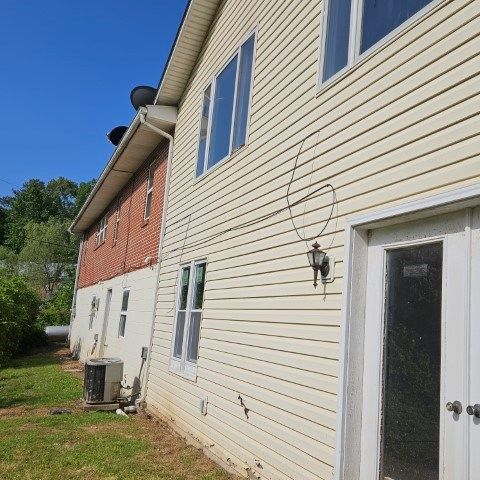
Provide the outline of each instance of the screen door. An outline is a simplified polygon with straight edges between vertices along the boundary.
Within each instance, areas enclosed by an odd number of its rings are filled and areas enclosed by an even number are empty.
[[[463,374],[466,368],[465,341],[468,321],[467,310],[467,267],[468,249],[466,243],[464,211],[440,217],[381,229],[370,233],[368,252],[365,329],[364,392],[363,397],[361,478],[385,480],[454,480],[467,478],[465,456],[468,422],[465,412],[467,380]]]

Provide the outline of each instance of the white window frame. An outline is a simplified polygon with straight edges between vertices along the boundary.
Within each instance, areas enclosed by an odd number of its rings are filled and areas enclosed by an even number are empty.
[[[392,31],[364,52],[360,53],[361,34],[364,0],[351,0],[351,5],[349,37],[349,44],[347,65],[327,80],[323,81],[323,75],[325,59],[325,50],[329,4],[332,0],[325,0],[325,7],[322,12],[320,43],[319,67],[317,78],[317,90],[318,92],[335,82],[353,67],[360,63],[366,58],[404,31],[411,27],[427,14],[432,13],[441,4],[448,0],[433,0],[414,15],[405,21]]]
[[[121,303],[120,308],[120,312],[118,330],[118,338],[125,338],[126,328],[126,324],[128,317],[128,309],[130,301],[130,292],[131,292],[130,288],[124,288],[122,291]],[[123,304],[123,300],[125,292],[129,292],[129,296],[127,306],[127,310],[122,310]],[[123,334],[119,333],[121,332],[121,326],[122,316],[125,316],[125,320],[123,330]]]
[[[253,86],[257,49],[258,27],[248,33],[236,46],[233,53],[229,57],[216,74],[211,77],[202,91],[200,119],[199,119],[197,135],[197,149],[195,159],[194,180],[198,181],[229,159],[245,148],[246,148],[249,142],[250,122],[253,93]],[[213,116],[216,81],[236,55],[237,59],[235,87],[233,102],[232,117],[229,144],[229,153],[210,168],[208,168],[208,163],[212,122]],[[252,68],[250,81],[249,102],[247,114],[247,120],[245,140],[245,144],[232,152],[233,142],[233,133],[235,125],[235,117],[237,106],[237,95],[239,75],[239,69],[241,57],[241,47],[253,36],[254,42],[252,64]],[[211,85],[211,93],[208,120],[208,126],[204,158],[203,173],[197,176],[196,173],[200,140],[201,127],[203,115],[203,109],[205,93]]]
[[[108,224],[107,214],[106,213],[101,219],[98,225],[96,236],[96,245],[98,246],[105,242]]]
[[[201,259],[181,264],[178,273],[179,283],[181,279],[183,268],[190,267],[190,275],[188,287],[187,300],[183,336],[182,351],[181,358],[174,357],[174,348],[176,337],[178,311],[181,297],[181,293],[180,282],[178,289],[176,296],[176,300],[172,335],[170,361],[170,371],[180,375],[192,381],[196,381],[198,362],[191,362],[187,360],[188,345],[190,332],[191,312],[201,312],[198,351],[200,343],[201,324],[203,319],[203,304],[201,310],[196,309],[192,309],[193,299],[193,294],[195,286],[196,268],[200,265],[205,265],[205,274],[204,285],[206,285],[206,275],[208,264],[206,259]]]
[[[121,206],[120,201],[118,201],[116,210],[115,219],[114,231],[113,238],[113,245],[116,245],[118,238],[120,220]]]
[[[144,220],[147,220],[150,216],[152,207],[154,183],[153,182],[154,174],[152,174],[153,163],[149,166],[148,170],[148,174],[146,188],[147,186],[146,193],[144,209]],[[148,200],[150,196],[150,211],[147,217],[147,210]]]

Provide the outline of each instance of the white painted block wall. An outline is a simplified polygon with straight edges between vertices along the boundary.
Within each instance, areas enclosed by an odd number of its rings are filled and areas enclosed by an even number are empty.
[[[72,322],[70,343],[72,352],[79,345],[79,358],[83,362],[90,358],[99,356],[100,346],[108,289],[112,289],[112,296],[106,336],[104,356],[109,357],[120,357],[124,362],[124,385],[132,385],[136,377],[142,382],[145,372],[145,364],[141,370],[142,364],[141,353],[142,347],[149,347],[152,317],[154,304],[155,282],[157,269],[149,267],[118,276],[106,281],[78,290],[75,317]],[[130,293],[125,333],[125,337],[119,337],[118,333],[123,290],[129,288]],[[93,295],[100,299],[100,304],[91,329],[89,329],[89,319]],[[98,341],[96,346],[94,338],[98,333]]]

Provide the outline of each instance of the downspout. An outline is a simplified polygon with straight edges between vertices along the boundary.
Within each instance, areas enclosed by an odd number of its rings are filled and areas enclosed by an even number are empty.
[[[140,119],[140,124],[144,125],[164,138],[169,142],[167,162],[167,168],[164,191],[164,196],[162,218],[160,233],[159,245],[157,257],[157,269],[155,281],[155,288],[150,337],[150,341],[146,363],[145,380],[142,385],[142,392],[140,397],[135,402],[138,409],[145,401],[147,391],[148,377],[150,368],[156,315],[156,308],[159,285],[161,266],[161,252],[165,233],[168,202],[168,195],[170,180],[171,166],[173,154],[173,144],[174,140],[173,136],[153,125],[148,122],[146,118],[147,110],[144,106],[139,109]]]
[[[83,233],[79,248],[79,251],[77,261],[75,278],[73,294],[71,308],[70,320],[68,337],[67,339],[69,347],[71,348],[70,342],[71,338],[71,330],[73,319],[76,315],[77,292],[78,288],[78,283],[81,265],[82,259],[85,240],[85,233]]]

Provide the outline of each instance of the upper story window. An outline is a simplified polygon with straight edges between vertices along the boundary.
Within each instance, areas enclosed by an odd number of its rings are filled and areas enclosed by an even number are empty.
[[[437,0],[325,0],[326,4],[324,29],[323,52],[321,75],[321,84],[331,79],[338,76],[349,67],[363,54],[368,51],[410,19],[416,16],[429,5],[439,2]]]
[[[196,175],[199,176],[246,144],[253,72],[253,61],[255,42],[255,35],[252,35],[238,50],[221,72],[217,75],[207,87],[204,92],[202,112],[200,128]]]
[[[172,369],[188,376],[194,377],[196,373],[200,332],[200,327],[202,316],[205,285],[206,267],[205,261],[198,261],[181,267],[180,273],[176,317],[173,338],[173,343],[171,363]]]
[[[145,220],[149,218],[150,216],[152,204],[154,172],[153,165],[151,165],[148,170],[147,187],[145,206],[144,214],[144,218]]]
[[[107,219],[107,215],[105,215],[100,221],[98,225],[96,237],[96,245],[100,245],[101,244],[105,241],[107,229],[108,222]]]

